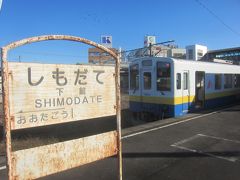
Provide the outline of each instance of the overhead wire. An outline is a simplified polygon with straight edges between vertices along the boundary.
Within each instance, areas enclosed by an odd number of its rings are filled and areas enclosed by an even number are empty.
[[[215,13],[204,4],[199,0],[195,0],[198,4],[206,10],[215,18],[224,26],[233,33],[239,36],[240,38],[240,34],[239,32],[235,30],[230,26],[226,23]]]

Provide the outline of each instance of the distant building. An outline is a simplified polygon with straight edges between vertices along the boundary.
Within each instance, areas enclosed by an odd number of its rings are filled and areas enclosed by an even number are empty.
[[[123,62],[124,61],[131,61],[135,59],[135,58],[144,57],[169,57],[181,59],[186,59],[186,49],[182,48],[178,48],[178,46],[173,44],[165,44],[173,42],[172,40],[161,43],[157,43],[156,41],[156,37],[154,36],[145,36],[144,39],[144,47],[142,48],[135,49],[128,51],[122,53]]]
[[[186,59],[189,60],[200,60],[207,52],[207,47],[202,45],[195,44],[195,45],[186,46]]]
[[[115,61],[112,56],[102,50],[98,48],[89,48],[88,51],[88,61],[89,63],[98,64],[113,64]],[[112,48],[112,36],[108,35],[102,35],[101,37],[100,44],[108,48],[116,53],[119,51],[115,48]]]
[[[91,63],[96,64],[100,64],[113,63],[114,61],[113,57],[107,53],[100,49],[96,48],[89,48],[88,51],[88,62]],[[111,50],[115,52],[116,54],[118,51],[118,50],[114,48],[108,48]]]
[[[181,59],[186,59],[186,49],[180,48],[171,48],[173,49],[169,49],[167,52],[167,57],[169,57]]]
[[[115,59],[109,54],[102,50],[98,48],[89,48],[88,51],[88,63],[95,64],[108,64],[113,65],[115,63]],[[128,79],[128,63],[124,62],[121,62],[120,69],[120,85],[121,93],[124,94],[128,94],[128,84],[129,86]],[[112,48],[112,36],[104,35],[105,36],[101,36],[101,45],[105,46],[106,47],[116,53],[120,53],[118,52],[121,51],[115,48]],[[127,107],[127,103],[122,101],[122,108],[123,108]]]
[[[224,60],[230,62],[234,63],[232,64],[236,64],[240,65],[240,47],[236,47],[234,48],[230,48],[215,50],[208,51],[201,60],[203,61],[207,61],[211,62],[216,61],[216,59]]]

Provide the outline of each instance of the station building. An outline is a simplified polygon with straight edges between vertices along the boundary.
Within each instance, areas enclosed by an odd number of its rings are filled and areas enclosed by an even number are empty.
[[[230,60],[232,64],[240,65],[240,47],[233,47],[235,48],[230,48],[215,50],[208,51],[201,60],[204,61],[213,62],[217,60],[224,60],[230,62]]]
[[[193,45],[186,46],[186,59],[189,60],[193,60],[197,61],[202,59],[202,57],[206,54],[208,50],[206,46],[195,44]]]

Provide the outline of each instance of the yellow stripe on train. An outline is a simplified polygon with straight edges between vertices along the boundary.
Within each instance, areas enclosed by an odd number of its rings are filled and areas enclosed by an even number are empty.
[[[234,95],[236,95],[240,94],[240,90],[229,90],[231,91],[220,92],[210,93],[205,95],[205,98],[208,99],[213,99],[223,97]]]
[[[157,104],[161,104],[174,105],[181,104],[189,102],[193,102],[195,97],[196,96],[190,96],[178,97],[172,98],[174,97],[164,97],[148,96],[129,96],[129,100],[132,101],[139,102],[150,103]]]
[[[174,97],[168,97],[150,96],[129,96],[129,100],[131,101],[148,103],[159,104],[176,105],[191,102],[189,103],[194,102],[195,98],[195,96]],[[240,94],[239,90],[234,90],[232,91],[218,92],[210,93],[205,95],[205,100],[214,99],[228,96],[235,95],[240,95]]]

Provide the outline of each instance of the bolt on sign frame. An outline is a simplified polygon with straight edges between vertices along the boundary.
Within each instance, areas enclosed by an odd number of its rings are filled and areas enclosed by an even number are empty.
[[[122,154],[121,131],[120,81],[120,56],[106,47],[89,40],[80,37],[64,35],[45,35],[41,36],[33,37],[14,42],[1,48],[3,100],[4,118],[4,126],[6,147],[7,161],[8,177],[10,180],[15,179],[34,179],[62,171],[108,157],[118,154],[118,158],[119,180],[122,180]],[[95,116],[90,116],[93,114],[88,114],[83,118],[77,113],[71,115],[70,121],[82,120],[94,117],[102,117],[108,115],[106,110],[113,108],[112,113],[116,114],[117,124],[117,130],[95,135],[58,143],[22,150],[12,151],[11,136],[11,130],[25,128],[54,124],[64,122],[56,117],[53,123],[43,123],[39,125],[26,125],[26,121],[22,120],[17,122],[15,110],[26,106],[30,110],[38,108],[42,105],[40,99],[35,99],[35,107],[29,107],[28,103],[22,103],[25,99],[21,99],[18,93],[32,92],[34,97],[39,95],[38,88],[35,91],[22,88],[18,81],[26,81],[28,78],[28,83],[34,87],[42,80],[45,69],[49,67],[51,72],[53,73],[52,78],[63,78],[63,72],[58,70],[66,68],[68,72],[81,73],[78,71],[73,71],[80,66],[74,65],[52,65],[28,63],[7,62],[7,55],[8,51],[17,47],[35,42],[44,41],[49,40],[66,40],[79,42],[93,46],[102,50],[111,55],[116,60],[115,67],[112,72],[110,67],[101,67],[105,71],[96,67],[83,66],[84,72],[93,71],[90,75],[94,79],[96,83],[103,85],[103,83],[99,77],[104,77],[103,73],[108,74],[107,81],[112,78],[112,84],[104,88],[103,93],[110,88],[115,95],[113,99],[107,100],[108,104],[106,105],[105,110],[99,104],[87,107],[99,109],[105,111]],[[74,99],[63,97],[53,101],[62,105],[64,100],[65,104],[72,104]],[[39,73],[36,78],[32,74],[36,73],[32,70],[40,67]],[[62,119],[66,118],[68,111],[63,108],[62,115]],[[94,84],[89,83],[90,91],[94,94]],[[95,101],[102,102],[104,97],[100,96],[95,98]],[[74,98],[78,103],[85,100]],[[52,82],[44,87],[42,89],[52,86]],[[59,96],[62,96],[62,90],[58,90]],[[21,110],[17,113],[28,113]],[[45,107],[45,111],[49,111],[47,110],[51,107]],[[110,79],[108,72],[112,73]],[[79,75],[76,75],[83,78],[83,74]],[[21,79],[15,78],[22,75]],[[80,82],[80,80],[75,80],[75,83]],[[57,85],[63,85],[59,81]],[[74,112],[71,108],[69,113]],[[73,84],[74,80],[69,79]],[[76,115],[78,119],[72,117]],[[25,71],[21,72],[26,66]],[[110,108],[109,104],[114,106]],[[14,91],[15,85],[17,90]],[[85,115],[86,108],[83,112]],[[28,75],[22,76],[24,73]],[[32,122],[35,120],[32,117]],[[52,71],[55,68],[55,72]],[[50,94],[54,92],[50,91]],[[109,92],[105,92],[107,95]]]

